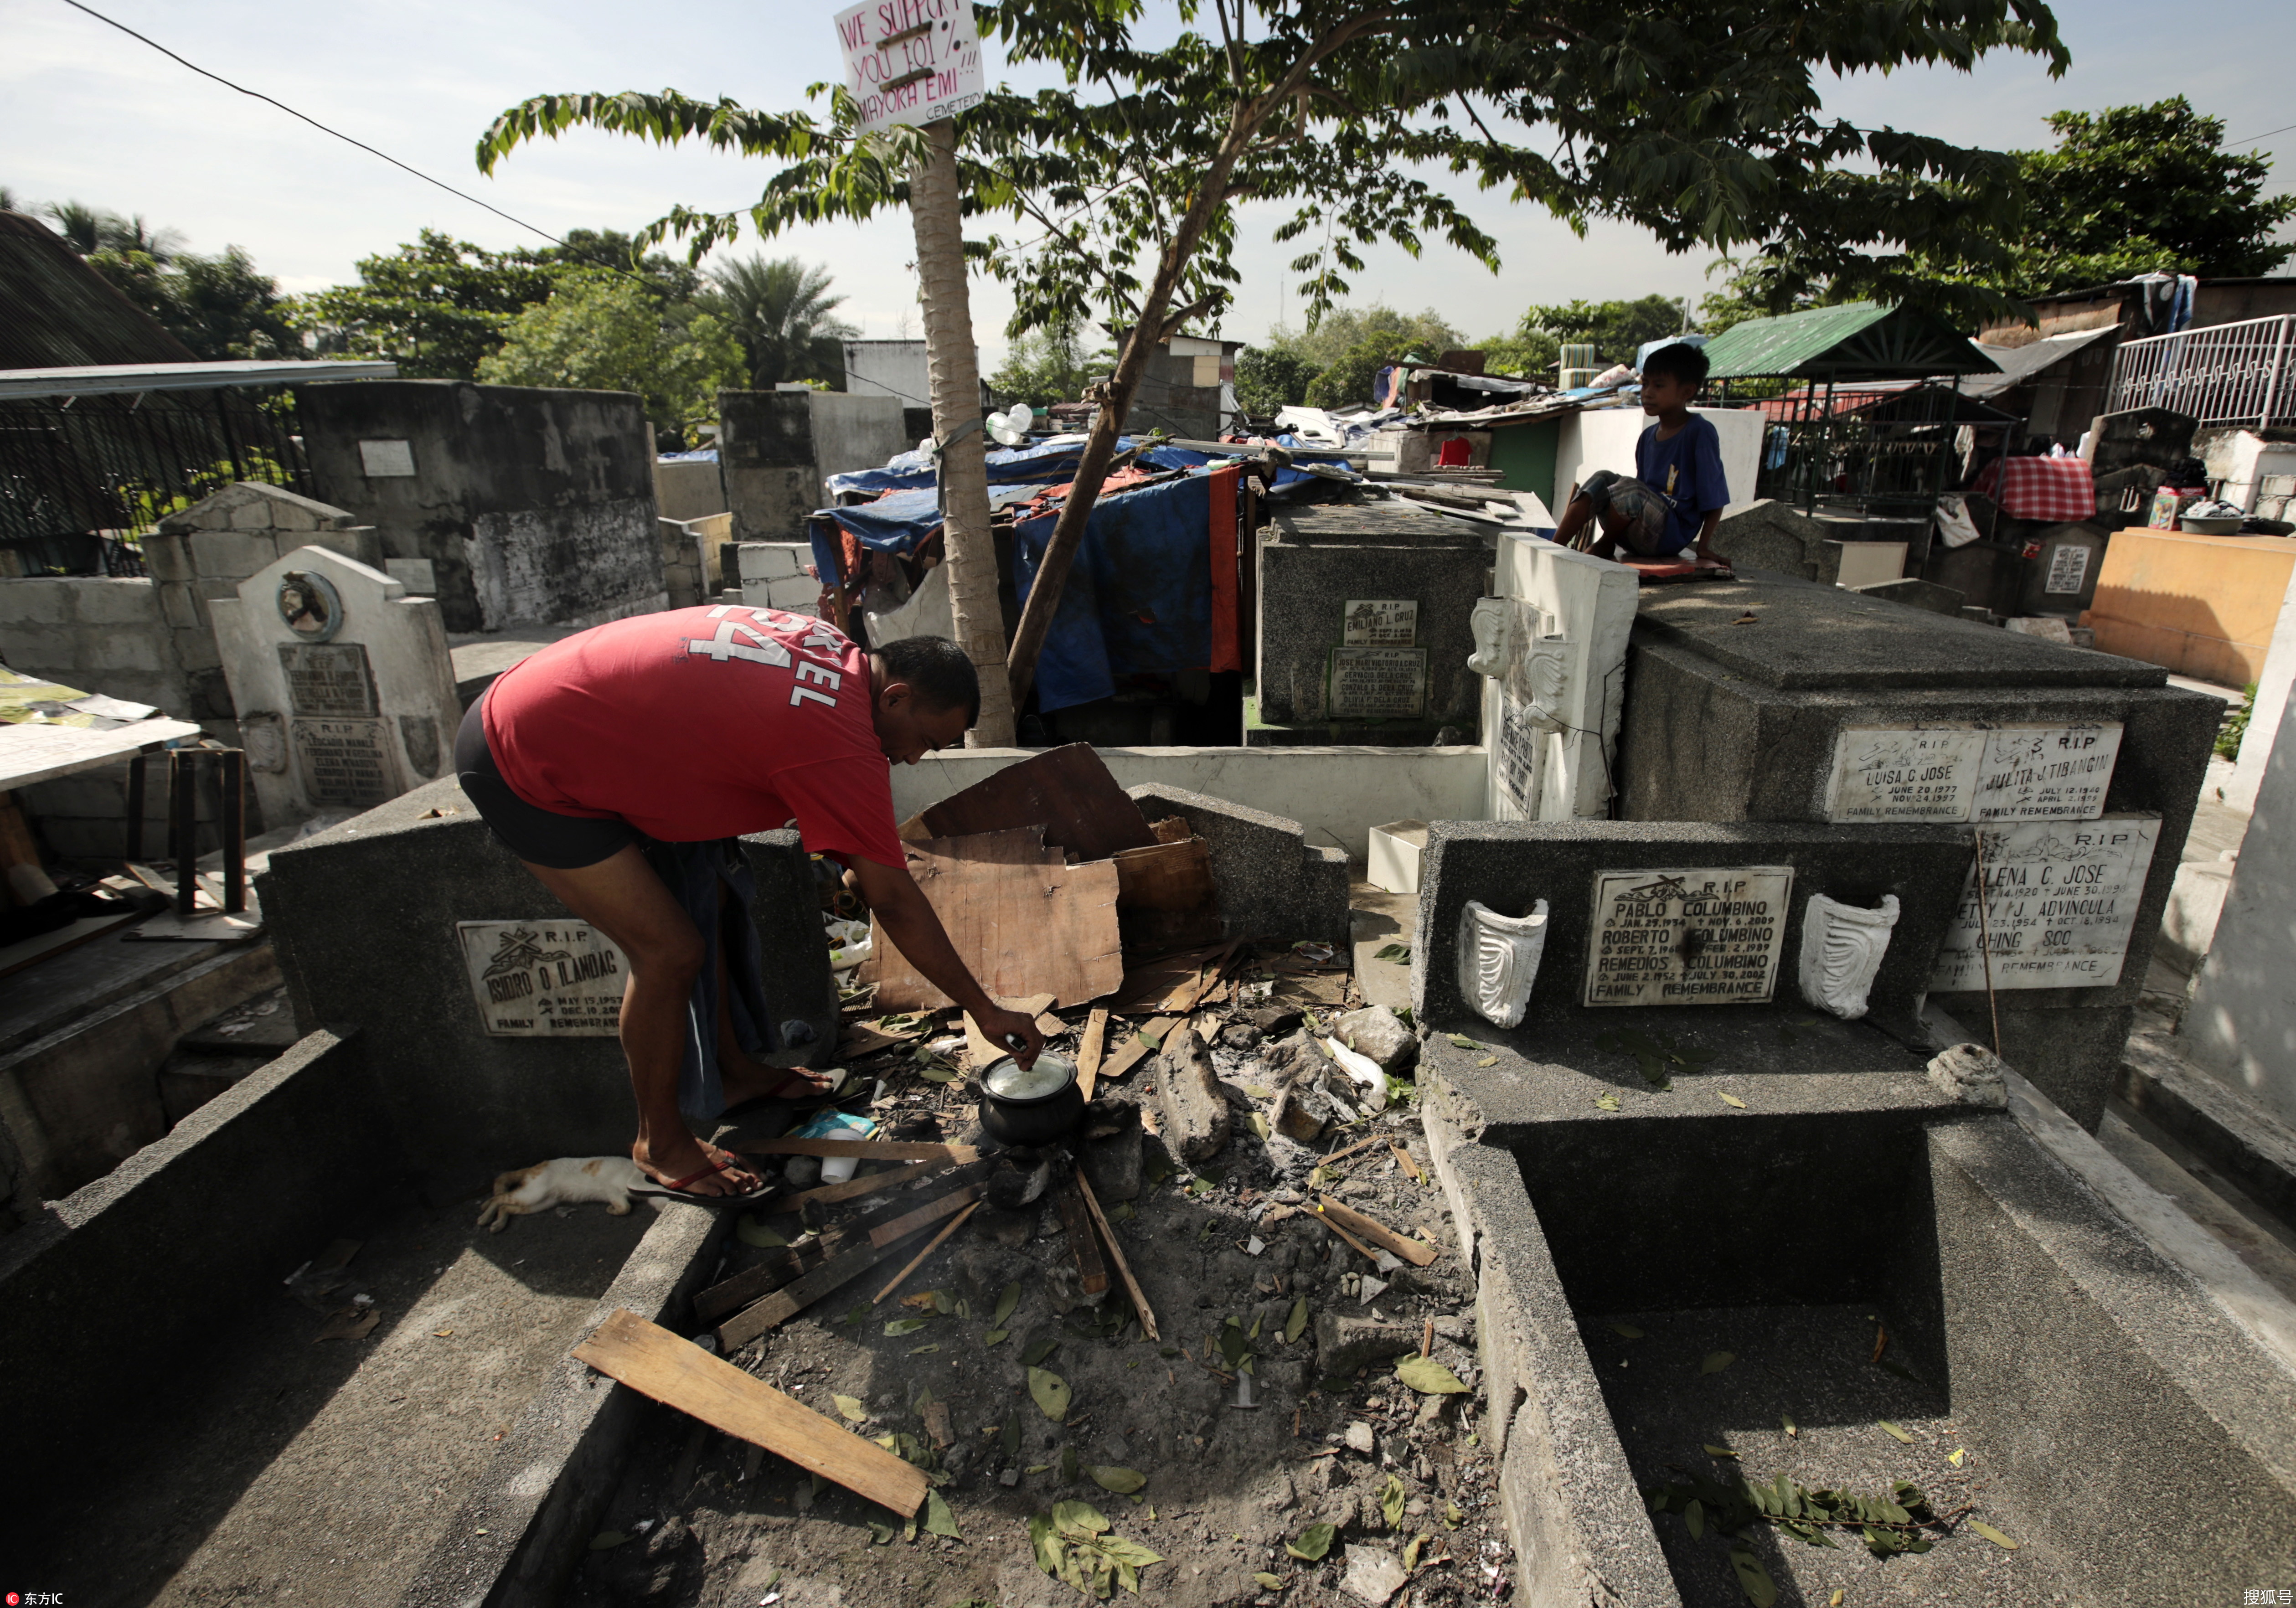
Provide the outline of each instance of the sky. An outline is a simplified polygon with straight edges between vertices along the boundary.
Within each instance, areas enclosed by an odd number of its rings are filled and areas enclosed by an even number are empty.
[[[724,209],[752,201],[766,176],[762,163],[586,131],[519,150],[488,179],[475,170],[474,143],[499,111],[538,92],[674,88],[773,111],[800,106],[807,86],[840,71],[830,4],[710,3],[651,8],[592,0],[88,0],[89,4],[214,72],[266,94],[545,231],[642,226],[678,203]],[[61,0],[0,0],[0,182],[23,204],[71,199],[179,230],[194,251],[239,244],[288,291],[307,291],[355,278],[355,262],[432,228],[498,250],[540,237],[182,66]],[[2238,142],[2293,121],[2285,64],[2296,53],[2296,8],[2281,0],[2225,0],[2208,8],[2206,28],[2183,26],[2174,8],[2128,0],[2074,0],[2055,8],[2074,62],[2056,81],[2032,58],[2003,54],[1967,73],[1924,70],[1826,82],[1829,111],[1977,146],[2046,146],[2046,114],[2187,95]],[[1438,311],[1474,339],[1507,332],[1528,304],[1660,293],[1695,298],[1718,284],[1707,253],[1671,257],[1639,230],[1599,225],[1582,241],[1546,213],[1482,196],[1475,215],[1502,244],[1498,275],[1438,242],[1415,259],[1396,246],[1373,249],[1350,300]],[[918,333],[908,219],[899,214],[733,246],[825,263],[846,300],[839,314],[873,338]],[[1267,208],[1240,216],[1242,292],[1221,332],[1248,341],[1300,313]],[[1000,360],[1011,302],[993,282],[975,277],[972,312],[985,360]],[[2254,143],[2285,167],[2272,189],[2296,186],[2296,128]]]

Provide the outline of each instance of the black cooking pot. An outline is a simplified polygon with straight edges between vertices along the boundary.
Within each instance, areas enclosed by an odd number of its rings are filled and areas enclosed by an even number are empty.
[[[978,1115],[984,1131],[1001,1144],[1033,1148],[1055,1143],[1071,1133],[1086,1108],[1072,1060],[1046,1052],[1025,1071],[1009,1055],[992,1063],[982,1075]]]

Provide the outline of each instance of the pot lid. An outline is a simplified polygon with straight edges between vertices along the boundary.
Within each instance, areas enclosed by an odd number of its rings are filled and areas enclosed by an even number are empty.
[[[1002,1058],[990,1065],[983,1076],[983,1085],[988,1094],[999,1099],[1020,1103],[1036,1102],[1054,1095],[1076,1080],[1076,1066],[1070,1059],[1049,1052],[1040,1054],[1031,1067],[1023,1070],[1012,1056]]]

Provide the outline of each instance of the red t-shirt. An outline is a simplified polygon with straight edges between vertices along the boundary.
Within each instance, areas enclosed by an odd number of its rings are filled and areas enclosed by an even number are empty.
[[[794,817],[809,851],[904,866],[890,798],[889,765],[874,733],[867,658],[848,637],[820,620],[771,610],[721,605],[643,614],[589,629],[545,648],[501,674],[486,696],[484,724],[490,754],[513,792],[530,804],[556,813],[591,818],[619,817],[655,840],[690,842],[778,828]]]

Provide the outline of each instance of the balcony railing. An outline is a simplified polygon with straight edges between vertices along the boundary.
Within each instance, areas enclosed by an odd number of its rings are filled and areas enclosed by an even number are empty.
[[[2296,316],[2284,316],[2192,329],[2121,343],[2115,354],[2107,407],[2114,412],[2159,406],[2194,417],[2203,426],[2245,425],[2258,430],[2296,422]]]

